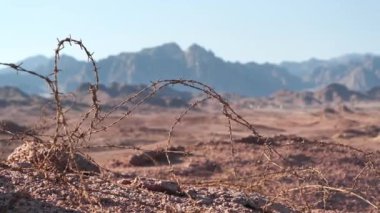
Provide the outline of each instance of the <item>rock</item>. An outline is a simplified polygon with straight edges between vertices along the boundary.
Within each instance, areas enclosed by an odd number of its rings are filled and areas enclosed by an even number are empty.
[[[73,157],[70,161],[70,153],[64,152],[66,151],[58,146],[53,147],[51,143],[43,143],[32,141],[25,141],[22,145],[18,147],[8,156],[7,161],[12,164],[23,165],[27,165],[31,164],[35,167],[61,172],[65,171],[72,171],[91,172],[100,173],[100,167],[93,162],[80,153],[73,153]]]
[[[150,151],[145,151],[145,152],[141,154],[137,154],[132,156],[129,161],[129,164],[133,166],[152,166],[159,165],[168,164],[167,158],[165,153],[165,149],[160,149],[156,150]],[[181,162],[181,157],[185,156],[185,151],[184,147],[180,146],[176,147],[170,147],[168,150],[168,155],[171,162],[172,163],[177,163]]]
[[[179,194],[181,193],[181,189],[177,182],[164,180],[160,180],[148,179],[147,180],[135,179],[134,184],[140,187],[150,190],[150,191],[161,192],[169,194]]]
[[[272,142],[268,140],[269,139],[261,136],[251,135],[250,136],[241,138],[235,141],[235,142],[240,143],[244,143],[256,145],[264,145]]]
[[[339,108],[339,110],[340,112],[349,113],[351,114],[355,112],[354,111],[346,105],[342,104],[344,105],[340,105]]]
[[[347,139],[358,137],[371,137],[373,138],[378,136],[380,132],[380,127],[374,125],[370,125],[361,128],[351,129],[353,128],[346,129],[336,135],[335,136],[335,137]]]
[[[197,196],[197,191],[193,189],[190,189],[186,191],[186,194],[192,198],[195,199]]]
[[[213,203],[213,199],[208,197],[203,197],[199,199],[196,203],[200,205],[211,205]]]
[[[114,168],[121,167],[125,167],[127,166],[126,163],[125,163],[121,161],[116,159],[112,159],[109,165],[109,167]]]
[[[23,133],[34,134],[34,131],[24,126],[22,126],[12,121],[7,120],[3,120],[1,121],[0,122],[0,130],[1,130],[7,131],[12,133],[15,134],[21,134]],[[0,131],[0,135],[1,134],[3,133]]]
[[[323,114],[337,114],[338,112],[334,109],[329,107],[325,107],[323,110]]]
[[[203,159],[201,160],[192,160],[185,169],[182,170],[178,172],[179,175],[190,176],[210,176],[214,174],[216,172],[221,172],[221,167],[217,162],[211,161],[207,159]]]
[[[18,162],[10,164],[13,166],[11,167],[18,168],[32,168],[33,166],[31,163],[27,162]]]
[[[126,185],[132,184],[132,181],[129,179],[121,179],[120,180],[119,179],[117,183],[119,184]]]
[[[366,132],[358,129],[346,129],[334,136],[335,137],[340,138],[347,139],[358,137],[361,137],[366,136]]]
[[[294,212],[293,210],[286,206],[278,203],[273,203],[269,205],[266,205],[270,202],[267,199],[260,195],[255,193],[248,196],[246,196],[241,193],[236,193],[238,194],[234,194],[234,196],[231,201],[242,205],[248,208],[255,210],[260,210],[264,212],[281,213],[287,213]]]

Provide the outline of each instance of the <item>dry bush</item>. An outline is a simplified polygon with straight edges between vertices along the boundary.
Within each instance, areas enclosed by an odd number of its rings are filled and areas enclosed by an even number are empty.
[[[192,184],[204,186],[221,186],[236,187],[245,191],[262,191],[271,201],[268,206],[272,203],[280,201],[300,211],[310,211],[315,208],[328,209],[328,200],[338,194],[342,195],[344,199],[350,197],[365,203],[374,210],[378,210],[380,205],[377,197],[366,197],[367,191],[353,187],[342,187],[338,184],[332,184],[328,181],[323,172],[316,167],[307,167],[295,168],[283,162],[301,161],[306,162],[307,158],[301,154],[296,154],[290,157],[285,157],[281,152],[277,151],[281,138],[267,138],[260,135],[255,129],[253,125],[236,112],[224,98],[209,86],[197,81],[177,79],[156,81],[142,90],[130,96],[110,110],[103,112],[97,94],[99,83],[98,70],[93,55],[81,41],[69,37],[58,41],[55,51],[53,72],[49,75],[44,76],[35,71],[28,70],[22,67],[22,64],[0,63],[0,65],[8,66],[19,72],[28,73],[45,81],[50,89],[54,102],[55,114],[53,119],[55,127],[53,134],[41,134],[34,132],[30,134],[24,134],[3,130],[14,139],[34,144],[34,151],[41,153],[33,163],[36,168],[44,170],[47,174],[53,172],[59,174],[61,184],[69,184],[65,179],[65,173],[70,172],[76,172],[86,176],[89,172],[83,172],[78,162],[78,156],[86,156],[80,151],[87,148],[103,147],[131,149],[145,153],[154,153],[154,150],[145,150],[139,147],[131,146],[119,146],[111,145],[95,146],[90,143],[93,135],[105,131],[132,115],[135,110],[162,89],[172,85],[181,85],[196,90],[204,95],[195,101],[179,115],[168,131],[168,137],[164,153],[170,169],[169,173],[179,184],[181,178],[177,176],[170,157],[176,154],[187,155],[194,154],[183,151],[170,149],[174,129],[188,113],[202,103],[211,99],[220,105],[221,113],[225,116],[230,140],[227,142],[230,148],[234,176],[226,179],[204,180],[200,179],[186,184]],[[94,82],[89,85],[89,94],[91,98],[90,108],[78,120],[69,120],[67,114],[70,110],[61,102],[64,96],[59,87],[59,68],[60,54],[66,45],[73,45],[81,48],[92,65],[94,76]],[[262,164],[263,172],[259,174],[241,174],[235,165],[236,151],[234,147],[237,141],[233,141],[233,133],[232,122],[251,130],[252,136],[246,141],[263,147],[257,155],[262,157]],[[366,157],[363,168],[354,180],[358,180],[363,176],[370,174],[379,177],[378,163],[373,160],[374,153],[368,153],[345,146],[345,147]],[[81,199],[94,205],[99,205],[98,198],[90,197],[86,190],[86,186],[82,185],[78,190],[78,195]],[[300,138],[291,139],[300,148],[311,145],[310,141],[305,143],[304,139]],[[118,110],[124,109],[128,105],[128,110],[111,122],[108,122]],[[324,148],[331,146],[342,147],[338,144],[321,144],[312,142]],[[63,163],[57,166],[57,161]],[[289,181],[293,184],[283,184]]]

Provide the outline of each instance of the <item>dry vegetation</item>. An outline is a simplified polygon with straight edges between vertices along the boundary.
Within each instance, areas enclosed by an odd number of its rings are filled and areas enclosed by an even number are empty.
[[[283,113],[291,117],[291,122],[284,123],[273,115],[275,111],[259,111],[254,115],[252,111],[244,111],[243,117],[220,95],[209,86],[193,80],[164,80],[155,82],[106,111],[102,109],[102,103],[97,94],[99,84],[98,69],[91,53],[80,40],[67,38],[59,40],[55,53],[55,65],[52,75],[43,76],[34,71],[28,70],[17,64],[1,63],[18,71],[33,75],[46,82],[52,93],[54,107],[45,106],[40,121],[35,123],[32,130],[18,125],[12,121],[5,122],[0,131],[8,136],[1,140],[11,145],[2,147],[3,155],[13,150],[12,144],[21,144],[0,166],[0,211],[26,211],[31,209],[35,211],[82,212],[128,212],[133,211],[166,212],[314,212],[332,210],[347,212],[378,212],[380,204],[380,151],[363,150],[332,140],[327,141],[313,136],[308,139],[300,136],[277,134],[283,132],[292,133],[292,129],[303,126],[303,132],[315,130],[323,123],[336,123],[337,129],[331,131],[340,134],[333,137],[338,141],[345,136],[350,128],[358,128],[357,124],[341,115],[364,116],[347,110],[340,112],[325,109],[320,113],[309,113],[298,119],[299,114]],[[83,50],[93,67],[94,83],[89,85],[90,106],[88,110],[75,110],[63,103],[66,97],[59,89],[59,67],[60,54],[66,45],[75,45]],[[192,88],[201,94],[185,109],[153,109],[143,104],[162,89],[172,85],[180,85]],[[369,137],[377,137],[376,128],[364,128],[359,131],[350,131],[351,135],[359,132]],[[260,119],[268,120],[271,114],[273,119],[267,126]],[[271,133],[263,137],[256,129]],[[138,125],[150,121],[144,126]],[[306,118],[306,123],[300,124]]]

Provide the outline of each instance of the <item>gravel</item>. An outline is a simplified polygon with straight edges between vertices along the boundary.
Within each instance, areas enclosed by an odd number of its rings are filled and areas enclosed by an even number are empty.
[[[262,212],[262,207],[268,202],[265,198],[255,193],[247,194],[234,190],[221,187],[204,187],[200,188],[189,186],[180,186],[175,182],[168,180],[161,180],[138,178],[133,179],[111,173],[89,176],[72,173],[63,174],[57,173],[47,173],[32,168],[14,167],[4,164],[0,164],[0,212],[244,212]],[[275,204],[268,207],[268,212],[293,212],[288,208],[280,204]]]

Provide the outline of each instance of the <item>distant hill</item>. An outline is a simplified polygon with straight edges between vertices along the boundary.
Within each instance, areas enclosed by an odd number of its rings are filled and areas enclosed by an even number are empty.
[[[313,92],[297,92],[285,90],[282,90],[277,92],[271,96],[266,100],[275,105],[282,105],[299,106],[318,105],[322,105],[323,103],[315,97],[315,96]]]
[[[193,96],[190,92],[180,91],[174,89],[170,87],[165,87],[160,90],[153,96],[148,96],[152,93],[152,89],[149,89],[139,95],[138,97],[131,100],[131,103],[137,103],[145,97],[150,97],[146,99],[145,103],[157,106],[166,107],[184,107],[188,106]],[[131,96],[136,94],[142,90],[147,87],[144,85],[124,85],[117,83],[113,83],[111,86],[99,85],[98,96],[100,103],[103,105],[112,107]],[[89,94],[89,89],[90,85],[87,83],[82,83],[74,93],[78,102],[83,103],[91,103],[91,97]]]
[[[147,87],[143,85],[122,85],[114,82],[112,85],[108,87],[103,85],[99,85],[98,96],[101,105],[107,108],[115,106],[123,100]],[[6,86],[4,87],[0,87],[0,107],[17,106],[43,105],[48,103],[50,99],[34,95],[30,95],[22,91],[16,87]],[[184,107],[188,106],[193,97],[191,93],[183,91],[178,91],[170,87],[165,87],[153,96],[147,99],[144,103],[157,106],[166,107]],[[89,83],[84,83],[79,85],[79,87],[73,91],[72,95],[62,98],[63,103],[74,107],[87,106],[92,103],[92,98],[89,92]],[[130,103],[136,103],[143,98],[151,93],[153,90],[146,90],[146,91],[136,98]]]
[[[30,100],[30,97],[25,93],[16,87],[13,87],[8,86],[4,87],[0,87],[0,98],[1,100],[16,101],[21,101],[26,102]]]
[[[358,101],[369,100],[370,98],[365,94],[355,91],[349,89],[345,86],[340,84],[334,83],[333,83],[322,89],[315,92],[314,93],[315,98],[318,100],[323,103],[334,102],[341,102]]]
[[[137,85],[142,84],[148,84],[152,81],[166,79],[191,79],[203,82],[213,87],[219,92],[254,97],[267,96],[281,90],[298,91],[320,89],[332,83],[338,83],[344,85],[349,89],[363,92],[380,85],[380,57],[368,54],[351,54],[327,60],[312,59],[302,62],[284,62],[280,64],[273,64],[269,63],[259,64],[254,62],[244,63],[226,61],[199,45],[194,44],[184,51],[175,43],[167,43],[162,45],[131,53],[122,53],[98,60],[99,73],[102,84],[109,86],[113,83]],[[89,63],[84,61],[79,61],[72,57],[63,55],[59,67],[62,71],[59,77],[61,87],[66,91],[74,91],[80,84],[94,80]],[[17,86],[30,94],[47,93],[47,86],[39,79],[33,76],[25,75],[20,73],[17,75],[9,69],[2,69],[0,73],[0,86]],[[23,60],[23,66],[29,69],[37,71],[46,75],[53,71],[53,59],[40,56],[35,56]]]
[[[349,89],[345,86],[337,83],[333,83],[321,89],[314,91],[302,91],[298,92],[290,91],[279,91],[270,96],[267,100],[272,103],[279,105],[290,105],[295,106],[324,105],[332,103],[356,102],[357,101],[375,101],[379,100],[380,88],[378,87],[371,90],[363,93],[355,91]]]
[[[30,95],[21,90],[17,87],[7,86],[3,87],[0,87],[0,108],[2,107],[15,106],[28,106],[33,105],[36,103],[44,104],[48,101],[45,98],[34,95]]]
[[[380,86],[375,86],[377,87],[374,87],[366,93],[367,95],[374,99],[380,100]]]

